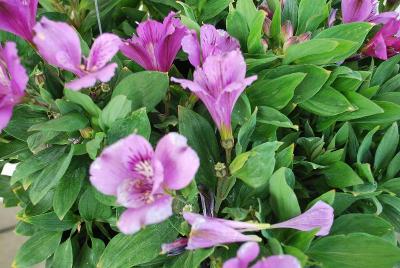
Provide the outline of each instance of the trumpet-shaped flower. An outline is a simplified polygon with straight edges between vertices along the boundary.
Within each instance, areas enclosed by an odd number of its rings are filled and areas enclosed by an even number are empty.
[[[379,0],[342,0],[341,4],[342,12],[343,22],[347,23],[356,22],[361,22],[363,21],[375,23],[387,23],[390,19],[399,17],[397,12],[386,12],[379,14]]]
[[[206,59],[208,57],[212,55],[217,55],[236,50],[240,48],[239,42],[234,38],[229,35],[226,31],[222,30],[217,30],[213,25],[205,24],[200,29],[200,41],[196,32],[192,30],[189,34],[184,37],[182,41],[182,48],[188,55],[190,63],[195,67],[200,66]]]
[[[268,225],[255,223],[234,221],[208,217],[193,213],[188,212],[184,212],[183,216],[187,222],[191,225],[191,231],[188,240],[188,244],[186,248],[190,250],[201,248],[206,248],[228,243],[255,241],[261,241],[259,237],[252,235],[244,235],[243,232],[250,231],[257,231],[268,228]]]
[[[385,60],[399,53],[400,51],[400,39],[399,35],[400,31],[400,20],[392,19],[382,27],[380,31],[375,35],[363,49],[363,54]]]
[[[172,81],[180,83],[183,88],[189,88],[196,96],[200,98],[207,108],[211,115],[221,134],[222,140],[232,140],[231,116],[234,106],[240,95],[250,84],[257,79],[257,76],[245,77],[246,73],[246,65],[243,56],[239,50],[235,50],[227,53],[209,56],[206,59],[202,67],[197,67],[194,73],[194,81],[172,78]]]
[[[257,243],[253,242],[247,242],[241,246],[237,252],[237,257],[230,259],[223,264],[223,268],[248,268],[250,263],[256,259],[259,253],[259,247]],[[294,257],[290,255],[277,255],[275,256],[271,256],[260,260],[254,265],[250,267],[254,268],[301,268],[299,261]]]
[[[132,234],[138,231],[143,226],[160,222],[166,219],[172,215],[172,197],[167,190],[177,190],[186,187],[193,179],[199,166],[199,159],[195,151],[188,146],[186,138],[176,133],[170,133],[160,140],[154,151],[149,142],[141,136],[134,134],[122,139],[106,148],[90,167],[90,180],[96,189],[104,194],[116,196],[117,202],[127,208],[120,217],[117,225],[124,234]]]
[[[171,67],[176,56],[181,47],[181,43],[182,39],[188,31],[186,27],[181,23],[179,19],[175,18],[175,13],[171,12],[164,20],[163,23],[149,19],[146,21],[139,24],[137,28],[137,35],[135,35],[130,39],[124,41],[121,47],[121,52],[127,57],[131,59],[143,67],[143,69],[164,72],[168,72]]]
[[[333,209],[330,205],[327,204],[322,201],[318,201],[317,203],[312,206],[309,210],[298,216],[283,222],[271,225],[271,228],[290,228],[305,231],[309,231],[314,229],[319,228],[317,235],[322,236],[329,234],[330,229],[333,223],[334,216]]]
[[[16,44],[12,42],[7,42],[3,48],[0,44],[0,131],[6,127],[12,115],[13,107],[20,102],[24,94],[25,89],[28,81],[28,77],[25,70],[21,64],[17,52]]]
[[[38,3],[38,0],[0,0],[0,29],[7,31],[19,36],[24,39],[28,41],[32,41],[33,35],[33,28],[35,24],[36,20],[36,15]]]
[[[33,41],[42,57],[50,64],[71,72],[75,74],[78,78],[70,82],[66,83],[65,87],[75,90],[90,87],[95,85],[96,81],[107,82],[113,77],[117,67],[116,63],[107,64],[119,50],[121,42],[118,36],[107,33],[100,35],[94,42],[87,59],[82,55],[79,36],[72,27],[65,23],[59,22],[55,22],[43,17],[41,21],[34,26],[35,34]]]

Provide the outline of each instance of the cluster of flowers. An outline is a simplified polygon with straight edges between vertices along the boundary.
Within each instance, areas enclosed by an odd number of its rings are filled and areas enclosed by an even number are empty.
[[[204,103],[211,115],[219,131],[223,141],[233,140],[231,124],[231,114],[236,101],[247,86],[257,79],[256,75],[246,78],[246,66],[238,41],[222,30],[217,30],[213,25],[202,25],[199,35],[188,29],[171,12],[162,23],[150,19],[139,24],[136,35],[128,40],[121,40],[117,35],[106,33],[101,35],[95,40],[87,58],[82,54],[79,36],[73,28],[65,23],[52,21],[44,17],[36,23],[36,12],[38,0],[13,1],[0,1],[0,28],[18,35],[31,43],[48,63],[75,74],[77,78],[64,86],[75,91],[93,86],[97,81],[108,82],[114,75],[118,64],[110,62],[118,51],[139,64],[145,69],[168,73],[178,52],[182,48],[188,55],[189,60],[195,69],[192,80],[172,78],[173,81],[190,90]],[[195,151],[188,146],[186,138],[176,133],[170,133],[162,138],[154,151],[148,141],[140,136],[133,134],[106,148],[90,167],[90,180],[96,189],[105,194],[116,196],[118,203],[127,208],[118,220],[118,227],[123,233],[132,234],[144,226],[164,221],[173,214],[172,205],[175,190],[183,189],[192,181],[199,167],[199,159]],[[307,211],[296,217],[277,224],[265,224],[225,220],[187,212],[183,212],[183,217],[192,227],[190,236],[163,246],[164,253],[173,252],[180,248],[193,249],[210,247],[222,244],[240,242],[248,242],[239,249],[237,257],[226,262],[224,267],[246,267],[258,256],[259,248],[255,242],[260,241],[259,237],[242,233],[275,228],[290,228],[307,231],[319,228],[317,235],[327,235],[333,222],[333,208],[320,200]],[[396,13],[377,14],[377,1],[342,0],[343,21],[347,23],[357,21],[366,21],[385,24],[381,29],[362,51],[367,55],[385,59],[399,52],[400,40],[397,35],[400,25]],[[13,107],[22,100],[28,81],[28,77],[18,57],[15,43],[9,42],[0,48],[0,130],[6,126],[11,117]],[[279,256],[263,259],[251,267],[300,267],[298,261],[290,256]],[[289,34],[288,43],[293,42],[293,31],[287,26]],[[310,38],[304,36],[300,39]]]

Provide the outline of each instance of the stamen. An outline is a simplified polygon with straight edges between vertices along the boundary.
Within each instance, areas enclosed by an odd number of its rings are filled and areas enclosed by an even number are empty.
[[[152,165],[151,165],[150,161],[146,160],[145,161],[141,161],[136,164],[134,168],[134,171],[144,176],[144,177],[149,178],[153,177],[154,174]]]

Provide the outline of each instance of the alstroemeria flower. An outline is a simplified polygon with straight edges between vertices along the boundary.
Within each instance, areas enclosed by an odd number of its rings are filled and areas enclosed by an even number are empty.
[[[92,164],[90,168],[90,180],[96,189],[104,194],[116,196],[118,203],[127,208],[120,217],[117,225],[124,234],[132,234],[138,231],[143,226],[163,221],[172,215],[172,203],[173,197],[165,191],[178,190],[187,186],[193,179],[199,167],[199,159],[195,151],[188,146],[186,138],[176,133],[171,133],[160,139],[155,151],[146,139],[138,135],[134,134],[122,139],[103,150],[101,154]]]
[[[213,25],[205,24],[200,29],[200,41],[198,38],[196,31],[192,31],[182,39],[182,48],[188,55],[189,60],[191,64],[195,67],[200,66],[209,56],[213,55],[217,55],[236,50],[240,49],[240,45],[238,41],[234,38],[229,35],[226,31],[222,30],[217,30]]]
[[[223,264],[223,268],[248,268],[250,263],[256,259],[259,253],[259,247],[257,243],[251,242],[247,242],[241,246],[237,252],[237,256],[234,258],[228,260]],[[290,255],[275,255],[262,259],[250,268],[301,268],[299,261],[294,257]]]
[[[270,228],[290,228],[305,231],[309,231],[318,228],[320,228],[316,235],[320,236],[324,236],[328,234],[333,223],[334,217],[334,212],[333,208],[329,205],[322,201],[319,201],[315,204],[308,210],[302,214],[289,220],[276,224],[272,224]]]
[[[38,3],[38,0],[0,0],[0,29],[7,31],[19,36],[24,39],[28,41],[32,41],[33,35],[33,28],[35,24],[36,20],[36,15]]]
[[[193,213],[185,212],[183,214],[184,219],[191,225],[191,231],[186,249],[191,250],[202,248],[206,248],[229,243],[253,241],[258,242],[262,240],[258,237],[253,235],[244,235],[243,232],[252,231],[259,231],[268,228],[269,224],[264,224],[234,221],[208,217]]]
[[[139,24],[137,28],[137,35],[135,35],[130,39],[124,41],[121,47],[121,52],[127,57],[131,59],[143,67],[143,69],[164,72],[168,72],[171,67],[176,56],[181,47],[181,43],[182,39],[188,31],[186,27],[181,23],[179,19],[175,18],[176,13],[172,12],[164,19],[163,23],[149,19]]]
[[[363,54],[385,60],[399,53],[400,51],[400,20],[392,19],[382,27],[380,31],[376,34],[362,50]]]
[[[116,67],[118,67],[116,63],[108,63],[119,50],[121,42],[119,37],[113,34],[105,33],[99,36],[94,42],[87,59],[82,54],[79,37],[74,28],[63,22],[54,22],[44,17],[34,26],[35,34],[33,41],[42,57],[50,64],[71,72],[75,74],[78,78],[65,84],[66,87],[73,90],[79,90],[83,88],[87,88],[95,85],[96,81],[107,82],[114,76]]]
[[[236,50],[227,53],[208,56],[202,67],[197,67],[194,73],[194,81],[172,78],[172,81],[180,83],[183,88],[189,88],[196,96],[200,98],[207,108],[211,115],[221,134],[222,140],[228,140],[232,139],[231,115],[235,104],[241,94],[251,83],[257,79],[257,76],[245,77],[246,73],[246,64],[240,50]]]
[[[361,22],[363,21],[375,23],[384,23],[388,22],[391,18],[396,18],[400,15],[396,12],[386,12],[379,14],[379,0],[342,0],[341,4],[342,12],[343,22],[347,23],[356,22]]]
[[[28,82],[28,76],[24,68],[21,64],[17,52],[16,44],[12,42],[7,42],[3,48],[0,44],[0,131],[7,126],[8,123],[11,118],[13,109],[14,106],[19,103],[24,95],[24,92]]]

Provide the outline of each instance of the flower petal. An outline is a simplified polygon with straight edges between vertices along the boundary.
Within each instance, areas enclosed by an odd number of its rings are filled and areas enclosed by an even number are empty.
[[[308,231],[312,230],[316,228],[320,228],[317,235],[322,236],[328,235],[331,227],[333,223],[334,216],[334,212],[333,208],[329,205],[322,201],[319,201],[315,204],[308,210],[302,214],[287,221],[272,225],[271,228],[290,228],[304,231]]]
[[[182,47],[183,51],[187,53],[188,55],[189,62],[195,67],[200,66],[201,62],[201,51],[200,44],[198,40],[197,34],[193,29],[190,33],[185,36],[182,40]]]
[[[116,63],[112,63],[107,65],[103,68],[95,72],[85,74],[81,77],[69,82],[65,84],[65,87],[76,91],[84,88],[88,88],[93,86],[95,85],[97,80],[98,80],[105,83],[109,81],[115,74],[115,70],[116,70],[118,66]]]
[[[12,116],[13,108],[12,106],[6,106],[4,107],[0,107],[0,131],[4,129],[6,127],[10,120]]]
[[[199,167],[200,162],[196,152],[187,145],[187,139],[183,136],[177,133],[170,133],[165,136],[159,141],[155,151],[155,157],[162,163],[164,171],[164,184],[170,189],[177,190],[186,187],[193,179]]]
[[[80,41],[78,35],[74,29],[66,23],[60,22],[55,22],[43,17],[40,22],[37,23],[34,28],[36,34],[33,41],[37,47],[40,54],[48,63],[72,72],[79,76],[81,73],[80,67],[82,54],[81,53]]]
[[[96,189],[105,194],[112,195],[117,195],[118,186],[126,179],[135,177],[134,165],[139,161],[152,159],[153,149],[147,140],[138,135],[133,134],[122,139],[106,148],[92,164],[90,168],[90,180]]]
[[[147,225],[158,223],[163,221],[169,218],[173,214],[172,209],[172,203],[173,199],[169,195],[165,195],[158,199],[153,203],[147,206],[135,209],[129,209],[125,210],[119,219],[117,225],[121,232],[125,234],[134,234],[142,228]]]
[[[373,11],[375,6],[374,5],[373,0],[342,0],[341,5],[342,9],[342,12],[343,22],[348,23],[353,22],[357,22],[366,21],[369,17],[370,15]]]
[[[104,33],[97,38],[94,42],[90,51],[87,63],[87,69],[89,72],[98,70],[104,67],[114,56],[119,50],[120,44],[121,46],[121,41],[119,37],[113,34],[108,33]]]
[[[271,256],[265,259],[259,261],[251,268],[301,268],[301,266],[298,260],[294,257],[290,255],[278,255],[274,256]]]
[[[11,77],[11,82],[12,94],[20,97],[24,95],[24,92],[27,85],[29,79],[25,69],[22,65],[19,57],[18,56],[16,44],[13,42],[7,42],[1,52],[3,58],[6,64],[9,73]]]

